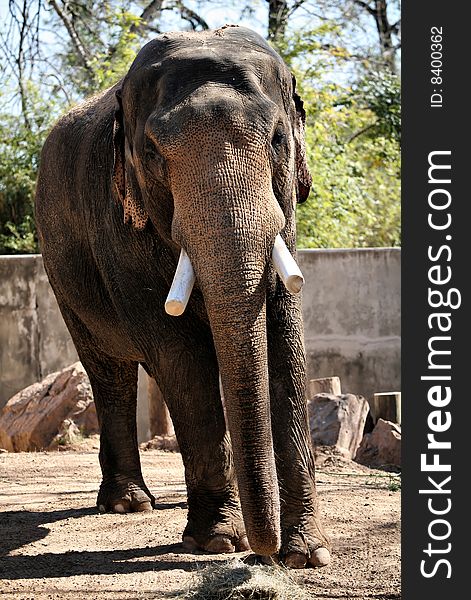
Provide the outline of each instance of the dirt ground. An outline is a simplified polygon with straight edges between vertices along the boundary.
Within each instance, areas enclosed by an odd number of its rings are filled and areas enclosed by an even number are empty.
[[[143,475],[157,499],[157,509],[151,513],[119,514],[98,514],[95,502],[100,475],[98,461],[98,442],[76,451],[0,454],[0,597],[17,600],[74,599],[143,599],[171,597],[172,592],[196,586],[196,573],[204,566],[216,561],[227,560],[227,556],[186,553],[179,542],[186,518],[186,496],[180,454],[156,450],[142,451]],[[333,561],[327,568],[296,571],[295,577],[313,599],[400,599],[400,495],[396,477],[327,455],[320,456],[317,480],[324,522],[333,544]]]

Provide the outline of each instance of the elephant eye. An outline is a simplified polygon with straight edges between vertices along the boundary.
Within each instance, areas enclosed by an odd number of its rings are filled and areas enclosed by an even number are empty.
[[[281,126],[277,126],[277,127],[274,132],[271,144],[274,150],[278,151],[284,142],[286,138],[285,132],[283,130]]]
[[[154,144],[150,139],[147,139],[144,148],[144,153],[146,157],[147,158],[151,159],[155,159],[158,155],[158,153]]]

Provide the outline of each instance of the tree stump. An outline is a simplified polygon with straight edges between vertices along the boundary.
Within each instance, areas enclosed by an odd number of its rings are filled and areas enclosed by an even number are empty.
[[[341,385],[339,377],[334,376],[325,378],[311,379],[308,384],[308,399],[312,398],[316,395],[321,393],[325,393],[333,395],[340,396],[341,394]]]
[[[371,410],[374,422],[376,424],[380,418],[393,423],[401,424],[401,392],[386,392],[384,393],[376,393],[374,394],[371,406]]]
[[[174,435],[174,430],[170,415],[163,396],[162,392],[153,378],[149,377],[148,380],[148,396],[149,418],[151,436],[169,436]]]

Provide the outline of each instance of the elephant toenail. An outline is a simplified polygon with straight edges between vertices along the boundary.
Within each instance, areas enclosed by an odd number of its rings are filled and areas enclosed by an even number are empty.
[[[192,536],[184,536],[183,539],[183,545],[184,549],[190,552],[195,551],[198,547],[197,543],[196,542]]]
[[[316,567],[321,567],[325,566],[329,564],[331,560],[330,552],[324,547],[320,547],[313,552],[309,560],[310,564]]]
[[[135,507],[135,511],[138,512],[149,512],[153,510],[152,506],[150,502],[141,502]]]
[[[98,508],[99,512],[101,513],[105,513],[106,511],[106,509],[104,505],[100,504]]]
[[[124,514],[126,511],[123,505],[119,503],[117,504],[116,504],[114,508],[115,512],[119,513]]]
[[[231,543],[230,539],[224,536],[216,536],[210,540],[205,546],[205,550],[212,553],[233,553],[235,550],[234,545]]]
[[[250,547],[247,536],[244,536],[237,542],[236,547],[238,552],[242,552],[249,551]]]
[[[283,562],[286,566],[290,568],[299,569],[303,568],[306,564],[306,557],[304,554],[297,552],[292,552],[287,554]]]

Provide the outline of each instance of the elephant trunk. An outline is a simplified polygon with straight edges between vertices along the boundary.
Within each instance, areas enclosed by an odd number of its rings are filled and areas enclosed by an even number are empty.
[[[277,479],[271,429],[268,375],[266,321],[266,267],[269,254],[264,250],[249,247],[239,239],[231,249],[211,258],[210,264],[202,265],[201,257],[194,256],[198,281],[203,293],[216,348],[225,397],[227,416],[232,443],[241,504],[249,541],[253,551],[266,556],[275,553],[280,546],[279,503]]]

